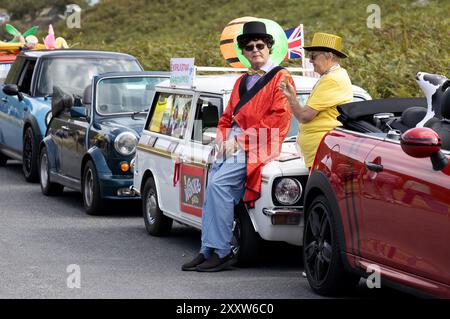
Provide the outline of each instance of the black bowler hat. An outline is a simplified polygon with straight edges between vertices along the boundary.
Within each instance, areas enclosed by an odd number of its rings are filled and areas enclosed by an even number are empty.
[[[245,39],[246,38],[268,38],[273,40],[273,39],[272,35],[268,34],[266,30],[266,26],[263,22],[257,21],[252,21],[245,23],[243,26],[243,33],[237,37],[237,41],[239,42]]]

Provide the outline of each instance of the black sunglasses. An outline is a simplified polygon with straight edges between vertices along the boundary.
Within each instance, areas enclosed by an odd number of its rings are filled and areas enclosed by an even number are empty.
[[[259,51],[263,50],[266,46],[266,44],[264,43],[258,43],[255,45],[246,45],[244,48],[244,50],[250,52],[254,50],[255,46],[256,46],[256,47]]]

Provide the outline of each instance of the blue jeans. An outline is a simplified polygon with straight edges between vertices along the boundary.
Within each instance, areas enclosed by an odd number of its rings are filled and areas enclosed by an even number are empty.
[[[208,259],[214,251],[221,259],[231,252],[231,244],[234,215],[234,208],[242,198],[245,191],[246,169],[246,156],[245,151],[241,150],[233,155],[223,160],[214,163],[209,172],[204,204],[202,212],[202,243],[200,252]],[[233,130],[230,136],[238,133],[240,129],[238,127],[237,130]]]

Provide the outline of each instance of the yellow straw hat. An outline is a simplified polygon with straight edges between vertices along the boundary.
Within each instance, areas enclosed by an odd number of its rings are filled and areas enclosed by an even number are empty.
[[[342,38],[336,35],[325,33],[315,33],[312,42],[310,46],[304,46],[305,51],[323,51],[336,53],[335,54],[340,57],[343,58],[349,57],[343,51]]]

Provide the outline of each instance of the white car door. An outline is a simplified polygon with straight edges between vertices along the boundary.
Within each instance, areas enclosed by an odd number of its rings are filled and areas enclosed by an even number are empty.
[[[182,218],[186,223],[197,227],[201,227],[201,216],[207,179],[208,165],[211,160],[212,143],[215,139],[217,127],[220,115],[223,110],[222,96],[205,94],[199,94],[196,99],[192,133],[187,138],[186,146],[183,151],[179,168],[179,177],[178,181],[180,210]]]
[[[152,156],[146,156],[145,165],[152,170],[158,191],[159,197],[158,199],[161,210],[175,219],[179,219],[180,214],[179,189],[176,184],[178,161],[180,161],[182,152],[186,145],[186,137],[191,130],[189,128],[192,101],[194,95],[181,93],[157,92],[155,98],[157,103],[152,108],[151,119],[141,139],[141,144],[145,145],[146,151]]]

